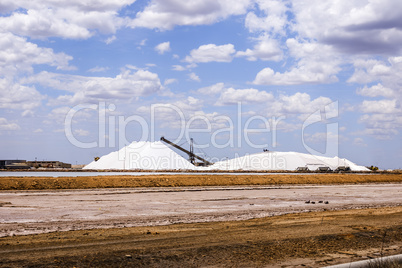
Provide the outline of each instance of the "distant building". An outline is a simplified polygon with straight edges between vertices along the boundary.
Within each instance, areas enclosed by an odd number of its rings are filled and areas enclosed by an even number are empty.
[[[38,168],[42,167],[43,168],[71,168],[71,164],[58,161],[28,161],[27,164],[31,167]]]
[[[0,160],[0,169],[28,169],[31,167],[27,164],[26,160]]]

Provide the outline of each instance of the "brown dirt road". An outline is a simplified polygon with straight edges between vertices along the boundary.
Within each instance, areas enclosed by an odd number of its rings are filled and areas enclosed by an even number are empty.
[[[165,226],[88,230],[49,233],[37,235],[6,237],[0,239],[0,267],[207,267],[318,267],[383,255],[402,254],[402,207],[389,208],[319,212],[313,213],[293,214],[235,222],[202,223],[192,224],[177,224]]]

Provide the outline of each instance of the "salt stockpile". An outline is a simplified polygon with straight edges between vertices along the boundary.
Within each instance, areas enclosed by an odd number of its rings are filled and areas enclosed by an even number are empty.
[[[348,160],[337,157],[333,157],[333,158],[293,152],[281,152],[267,151],[269,152],[258,153],[223,161],[218,162],[211,166],[210,169],[215,170],[245,170],[249,171],[274,170],[294,171],[300,167],[307,168],[312,171],[317,170],[322,167],[327,167],[334,171],[339,167],[348,167],[353,171],[370,171],[363,166],[359,166]]]
[[[354,171],[370,171],[366,168],[358,165],[348,160],[337,157],[332,158],[295,152],[281,152],[269,151],[245,156],[218,162],[208,167],[196,167],[169,147],[160,141],[154,142],[141,142],[134,142],[127,146],[117,151],[108,154],[101,157],[98,161],[93,161],[82,169],[109,170],[220,170],[239,171],[243,170],[248,171],[266,171],[273,170],[294,171],[301,167],[313,171],[323,167],[335,170],[339,167],[347,167]]]
[[[112,169],[131,170],[135,169],[148,170],[193,170],[196,168],[191,163],[158,140],[157,142],[134,142],[127,146],[117,151],[108,154],[101,157],[98,161],[94,161],[84,167],[83,169],[90,169],[103,170]]]

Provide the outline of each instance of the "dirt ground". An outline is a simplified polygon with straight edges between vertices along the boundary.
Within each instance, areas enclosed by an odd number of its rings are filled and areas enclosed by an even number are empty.
[[[313,213],[293,214],[242,221],[219,222],[186,224],[177,224],[165,226],[86,230],[63,232],[24,236],[5,237],[0,239],[0,267],[7,267],[320,267],[333,264],[402,253],[402,207],[389,208],[317,212]]]
[[[323,185],[218,186],[164,187],[140,188],[66,189],[58,190],[0,191],[0,237],[6,236],[36,234],[48,232],[103,228],[118,228],[144,226],[166,225],[178,223],[196,223],[218,221],[233,221],[244,220],[295,213],[369,208],[390,207],[402,206],[402,184],[398,183]]]
[[[30,190],[53,189],[80,189],[103,188],[121,188],[144,187],[167,187],[190,186],[222,186],[245,185],[267,185],[290,184],[339,184],[397,182],[402,182],[402,174],[344,174],[307,174],[303,175],[293,174],[281,174],[259,175],[246,174],[238,175],[194,174],[196,175],[155,175],[133,176],[128,175],[108,176],[80,177],[0,177],[0,190]]]
[[[297,213],[248,220],[194,223],[180,223],[161,226],[151,226],[82,230],[11,236],[0,238],[0,267],[318,267],[402,253],[402,206],[387,207],[385,203],[379,208],[359,209]],[[64,178],[0,178],[0,189],[13,192],[13,190],[70,189],[149,187],[250,185],[297,184],[338,184],[402,182],[402,174],[373,175],[341,174],[282,175],[205,175],[115,176]]]

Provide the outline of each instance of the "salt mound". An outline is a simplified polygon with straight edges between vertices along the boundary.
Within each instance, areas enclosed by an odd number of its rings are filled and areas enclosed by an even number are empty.
[[[102,170],[111,169],[120,169],[128,170],[132,169],[151,170],[191,170],[195,169],[194,165],[172,150],[160,141],[155,142],[134,142],[118,151],[110,153],[101,157],[98,161],[94,161],[84,167],[83,169],[98,169]]]
[[[143,170],[238,170],[257,171],[276,170],[293,171],[300,167],[307,168],[312,171],[317,170],[322,167],[326,167],[335,170],[339,167],[348,167],[353,171],[370,171],[366,168],[358,165],[346,159],[342,159],[338,157],[326,157],[294,152],[277,152],[271,151],[248,155],[228,160],[218,162],[208,167],[197,167],[192,164],[160,141],[154,142],[146,142],[134,142],[127,146],[115,152],[110,153],[101,157],[98,161],[93,161],[82,169],[90,169],[105,170],[109,169],[132,170],[136,169]]]
[[[312,171],[318,170],[321,167],[327,167],[335,171],[339,166],[348,167],[353,171],[368,171],[368,169],[362,166],[359,166],[348,160],[337,157],[333,157],[333,158],[293,152],[274,152],[270,151],[268,152],[258,153],[223,161],[218,162],[211,166],[210,169],[215,170],[247,170],[251,171],[268,170],[284,170],[293,171],[300,167],[306,167]]]

